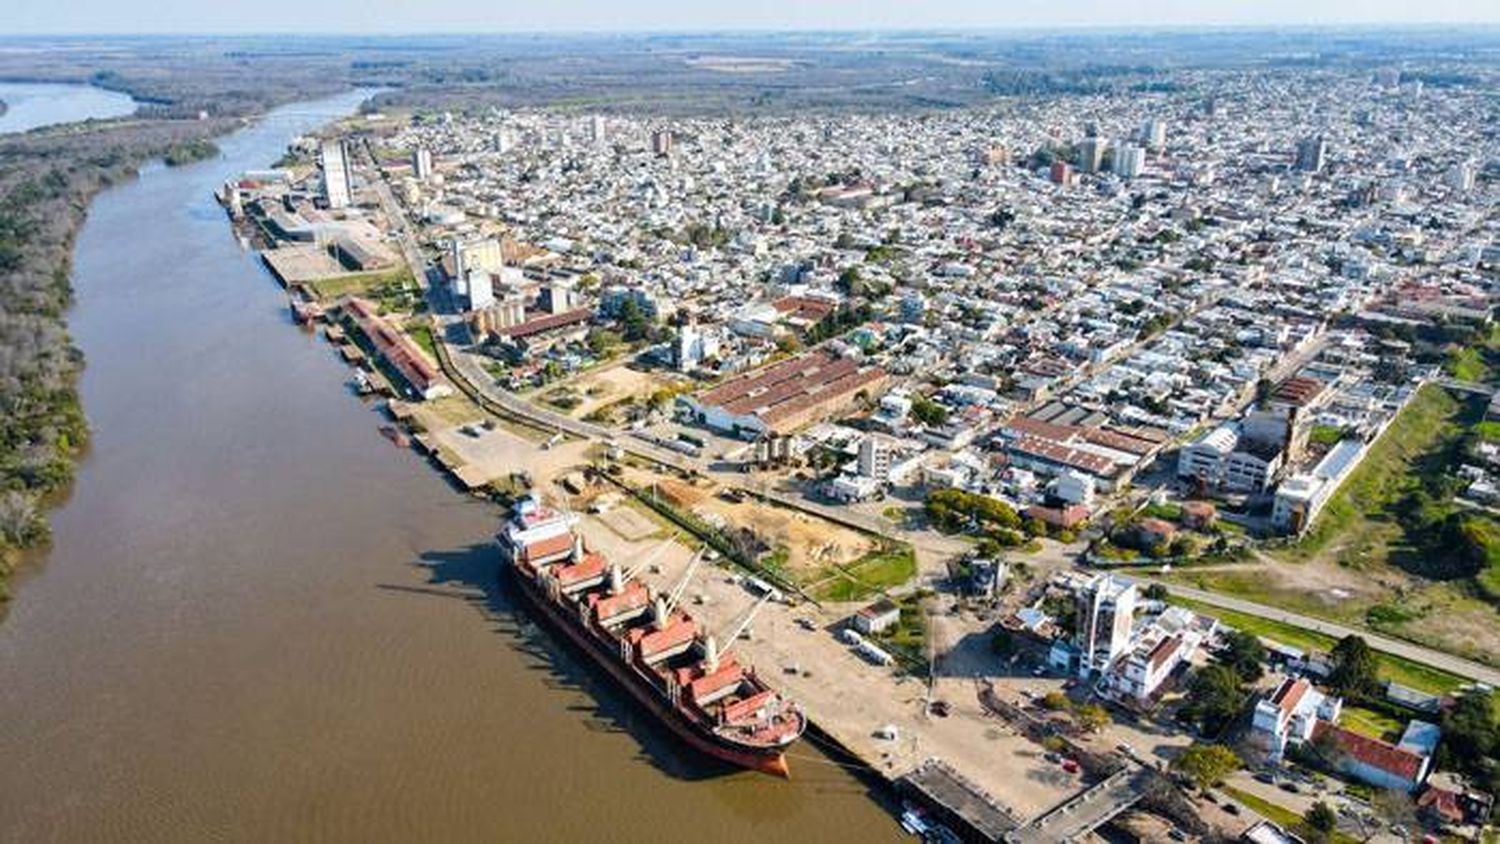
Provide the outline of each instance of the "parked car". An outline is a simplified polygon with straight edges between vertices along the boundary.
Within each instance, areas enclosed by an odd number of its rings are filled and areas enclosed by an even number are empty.
[[[1241,811],[1238,805],[1232,802],[1226,801],[1222,805],[1223,810],[1229,815],[1238,816]]]

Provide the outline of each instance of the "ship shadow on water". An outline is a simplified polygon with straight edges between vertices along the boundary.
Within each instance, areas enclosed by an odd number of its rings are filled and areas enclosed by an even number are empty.
[[[381,589],[462,599],[474,605],[494,626],[494,632],[512,649],[525,657],[526,665],[543,676],[542,683],[551,690],[584,694],[591,703],[562,705],[584,719],[586,727],[595,731],[627,734],[639,744],[639,760],[676,779],[698,781],[734,775],[757,776],[736,767],[698,754],[685,746],[653,718],[639,710],[635,703],[602,672],[595,672],[588,661],[575,647],[553,632],[523,603],[501,575],[497,547],[485,542],[450,551],[422,552],[416,565],[427,572],[429,588],[395,584],[379,584]],[[454,591],[451,587],[464,587],[463,591]]]

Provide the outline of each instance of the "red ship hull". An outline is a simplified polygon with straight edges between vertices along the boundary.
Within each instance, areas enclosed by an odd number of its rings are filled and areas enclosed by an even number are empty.
[[[527,601],[546,621],[549,627],[564,634],[573,645],[584,652],[665,727],[682,740],[700,752],[736,766],[788,779],[789,769],[783,752],[779,749],[769,749],[758,752],[726,745],[700,730],[639,676],[612,654],[601,651],[602,643],[580,628],[576,622],[559,614],[557,606],[537,590],[536,584],[506,565]]]

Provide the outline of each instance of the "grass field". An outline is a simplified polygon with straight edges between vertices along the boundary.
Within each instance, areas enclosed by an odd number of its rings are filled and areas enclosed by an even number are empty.
[[[1447,441],[1460,435],[1465,425],[1465,404],[1438,386],[1424,385],[1369,450],[1363,460],[1331,498],[1307,535],[1299,542],[1274,554],[1289,561],[1304,561],[1331,549],[1342,564],[1358,567],[1387,563],[1393,547],[1402,540],[1402,527],[1388,516],[1389,509],[1420,484],[1419,465],[1423,457],[1441,450]]]
[[[837,568],[837,575],[824,582],[814,591],[813,596],[819,600],[838,601],[854,601],[869,598],[890,588],[904,584],[915,576],[917,568],[914,549],[907,543],[886,543],[851,563]]]
[[[1289,831],[1300,832],[1304,825],[1302,817],[1294,811],[1237,788],[1225,785],[1219,789],[1256,813]],[[1331,840],[1337,844],[1354,844],[1358,840],[1344,833],[1335,832]]]
[[[1336,638],[1315,631],[1276,621],[1216,607],[1212,605],[1170,594],[1168,601],[1173,604],[1183,606],[1201,614],[1211,616],[1236,629],[1303,650],[1327,652],[1336,644]],[[1433,693],[1449,692],[1465,684],[1466,680],[1462,677],[1403,658],[1379,652],[1380,676],[1409,687]]]
[[[405,286],[411,281],[411,273],[403,267],[391,270],[335,276],[306,283],[305,286],[320,299],[330,299],[348,295],[364,293],[379,287],[390,285]]]
[[[1343,707],[1339,720],[1340,725],[1353,731],[1369,737],[1393,742],[1398,739],[1405,725],[1386,714],[1356,705],[1347,704]]]
[[[438,356],[435,339],[429,326],[422,324],[411,324],[406,327],[406,332],[423,350],[435,364],[438,360]]]
[[[1494,376],[1497,368],[1500,368],[1500,326],[1492,326],[1487,335],[1478,342],[1455,350],[1444,364],[1444,371],[1455,379],[1480,383],[1489,382]]]

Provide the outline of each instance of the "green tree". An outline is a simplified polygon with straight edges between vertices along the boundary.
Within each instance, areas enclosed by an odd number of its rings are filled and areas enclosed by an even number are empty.
[[[1452,709],[1442,719],[1443,734],[1439,750],[1439,761],[1445,767],[1451,767],[1476,777],[1485,777],[1488,769],[1496,768],[1495,756],[1500,753],[1500,719],[1498,715],[1495,694],[1472,691],[1459,697]]]
[[[855,295],[859,292],[859,288],[862,280],[861,273],[857,267],[851,266],[842,271],[836,283],[836,288],[847,295]]]
[[[1044,708],[1054,711],[1062,711],[1070,708],[1071,702],[1063,691],[1054,690],[1047,693],[1042,700],[1042,704]]]
[[[1263,665],[1267,656],[1267,651],[1257,636],[1241,631],[1234,631],[1223,637],[1224,648],[1216,657],[1219,663],[1232,669],[1245,683],[1254,683],[1264,675]]]
[[[990,643],[991,651],[997,656],[1003,657],[1008,656],[1014,652],[1015,648],[1014,638],[1010,632],[1002,629],[995,631],[991,638]]]
[[[620,309],[619,318],[623,329],[624,339],[628,342],[638,342],[647,338],[650,331],[651,323],[650,319],[635,300],[634,297],[626,297]]]
[[[593,355],[597,358],[603,359],[610,355],[615,345],[620,340],[619,335],[612,332],[597,328],[590,331],[586,338],[586,343]]]
[[[1110,715],[1104,707],[1095,703],[1079,705],[1073,712],[1074,721],[1080,729],[1086,733],[1093,733],[1110,723]]]
[[[1325,802],[1320,800],[1314,803],[1304,814],[1303,819],[1306,830],[1314,841],[1326,841],[1331,840],[1333,833],[1337,830],[1338,818],[1334,809]]]
[[[1362,637],[1352,634],[1337,642],[1330,655],[1334,664],[1329,676],[1329,686],[1344,696],[1357,699],[1370,697],[1379,693],[1378,662],[1376,654]]]
[[[940,426],[946,423],[950,411],[944,406],[924,396],[917,396],[912,400],[911,409],[911,415],[920,423],[931,426]]]
[[[1201,789],[1207,789],[1219,783],[1227,776],[1242,767],[1242,761],[1232,750],[1222,744],[1203,744],[1195,743],[1186,750],[1173,761],[1172,767],[1189,777]]]
[[[1247,695],[1239,675],[1232,669],[1224,665],[1212,664],[1199,670],[1191,681],[1182,712],[1185,716],[1198,723],[1205,733],[1216,736],[1222,733],[1238,715],[1246,702]]]

